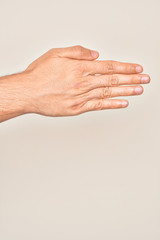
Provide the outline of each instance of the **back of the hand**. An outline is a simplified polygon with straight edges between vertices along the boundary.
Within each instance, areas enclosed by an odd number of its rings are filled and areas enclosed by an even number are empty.
[[[31,105],[30,112],[36,113],[49,116],[66,116],[77,115],[89,111],[108,109],[122,108],[128,106],[128,101],[124,99],[113,99],[111,98],[122,96],[128,96],[140,94],[143,92],[143,87],[138,84],[151,82],[148,74],[140,74],[143,70],[142,65],[131,63],[126,63],[110,60],[109,61],[95,60],[100,55],[96,53],[92,55],[90,50],[81,46],[72,46],[74,47],[60,48],[55,48],[51,49],[29,65],[25,72],[28,75],[31,100]]]

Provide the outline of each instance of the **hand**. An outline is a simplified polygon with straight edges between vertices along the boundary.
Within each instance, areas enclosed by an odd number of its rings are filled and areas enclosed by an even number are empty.
[[[85,48],[81,46],[72,46],[74,47],[60,48],[55,48],[51,49],[33,62],[28,67],[25,71],[26,74],[30,80],[28,82],[30,90],[31,100],[31,107],[29,111],[40,114],[50,116],[66,116],[77,115],[89,111],[108,109],[122,108],[128,106],[128,101],[123,99],[113,99],[111,98],[122,96],[128,96],[140,94],[143,92],[143,87],[138,84],[149,83],[150,79],[149,75],[141,74],[143,70],[142,66],[138,64],[120,62],[111,60],[107,61],[101,61],[95,60],[99,55],[98,53],[92,56],[91,54],[91,50]]]

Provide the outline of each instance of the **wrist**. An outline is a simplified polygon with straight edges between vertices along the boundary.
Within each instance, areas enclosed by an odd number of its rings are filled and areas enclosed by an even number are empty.
[[[7,115],[5,116],[12,114],[16,115],[20,115],[31,112],[33,111],[31,101],[31,82],[28,74],[26,71],[14,74],[5,76],[4,77],[0,77],[0,114],[3,115]]]
[[[21,93],[22,93],[21,97],[23,104],[23,106],[21,110],[24,113],[22,114],[29,113],[35,113],[35,108],[33,103],[34,101],[34,97],[36,94],[36,89],[34,89],[34,80],[30,71],[29,71],[26,70],[20,73],[19,74],[20,83]]]

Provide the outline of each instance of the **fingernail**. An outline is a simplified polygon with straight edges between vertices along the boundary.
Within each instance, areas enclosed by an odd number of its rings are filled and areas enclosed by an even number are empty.
[[[127,107],[128,106],[128,102],[124,101],[123,103],[122,101],[122,107]]]
[[[141,66],[137,66],[136,68],[136,72],[138,72],[138,73],[143,71],[142,67]]]
[[[95,58],[99,56],[99,53],[97,51],[91,50],[91,54],[93,58]]]
[[[148,83],[150,80],[149,76],[144,76],[141,78],[141,82],[144,83]]]
[[[141,94],[143,91],[142,87],[136,87],[135,90],[136,95],[137,94]]]

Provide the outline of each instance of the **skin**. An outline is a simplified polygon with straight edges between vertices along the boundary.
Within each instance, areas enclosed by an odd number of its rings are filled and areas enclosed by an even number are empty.
[[[78,45],[76,46],[61,48],[52,48],[33,62],[22,72],[6,76],[0,77],[0,122],[10,119],[14,117],[29,113],[34,113],[52,117],[61,116],[71,116],[80,114],[85,112],[98,110],[123,108],[128,106],[128,101],[124,99],[114,99],[115,97],[126,96],[139,95],[143,93],[143,88],[140,84],[150,83],[150,78],[148,74],[142,74],[143,68],[141,65],[133,63],[127,63],[110,60],[96,60],[99,56],[98,52],[83,47],[83,46]]]

